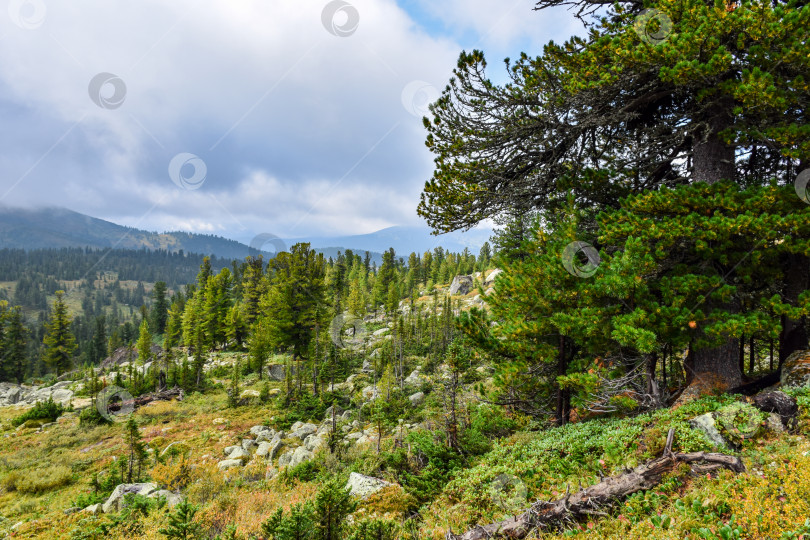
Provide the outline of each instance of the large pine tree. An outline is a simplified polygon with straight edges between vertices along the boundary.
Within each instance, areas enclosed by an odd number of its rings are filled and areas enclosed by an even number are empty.
[[[570,199],[585,216],[578,222],[580,238],[595,238],[600,212],[617,212],[627,197],[701,182],[711,189],[679,192],[693,199],[656,198],[657,209],[626,205],[623,212],[639,211],[648,216],[647,227],[664,218],[673,233],[671,250],[651,279],[664,280],[695,276],[705,294],[699,300],[695,332],[690,329],[688,370],[694,381],[710,376],[721,387],[737,386],[742,380],[738,364],[740,324],[753,286],[747,286],[744,261],[766,248],[758,226],[742,226],[727,209],[746,206],[734,202],[745,187],[760,187],[755,196],[765,194],[772,179],[786,194],[797,173],[810,165],[810,126],[806,114],[810,92],[805,76],[810,70],[810,47],[806,40],[810,9],[803,1],[706,2],[701,0],[661,0],[654,22],[641,14],[645,6],[640,1],[542,0],[537,9],[563,4],[574,5],[582,16],[604,9],[601,16],[589,20],[587,38],[574,37],[561,45],[550,43],[538,58],[525,55],[509,67],[511,83],[497,87],[486,78],[483,52],[462,53],[449,86],[432,108],[435,118],[426,121],[428,147],[436,154],[436,171],[424,190],[418,212],[439,232],[469,227],[490,216],[540,211],[546,228],[553,231],[564,218]],[[780,267],[774,292],[783,308],[771,310],[780,321],[782,357],[808,343],[801,302],[810,278],[810,252],[801,240],[784,247],[773,260]],[[785,209],[779,194],[770,204],[754,205],[752,219],[775,224]],[[645,232],[639,226],[600,240],[616,242],[599,247],[623,249],[622,242]],[[793,204],[788,210],[807,216],[808,208]],[[686,232],[690,225],[702,228],[692,236]],[[661,21],[672,21],[671,28],[658,26]]]
[[[51,315],[46,325],[46,333],[43,340],[45,347],[43,359],[47,365],[59,375],[69,370],[72,366],[73,353],[76,348],[75,339],[70,329],[71,321],[64,300],[64,291],[56,291],[56,297]]]

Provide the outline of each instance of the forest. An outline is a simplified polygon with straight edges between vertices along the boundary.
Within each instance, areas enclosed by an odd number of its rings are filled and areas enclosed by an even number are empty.
[[[110,255],[116,269],[101,273],[88,251],[10,252],[0,264],[0,279],[15,283],[0,306],[0,375],[5,381],[33,383],[43,399],[25,410],[0,408],[0,529],[49,538],[268,538],[274,540],[482,540],[487,538],[798,539],[810,536],[810,197],[810,124],[806,114],[810,93],[810,6],[803,0],[661,0],[654,7],[639,0],[539,0],[536,12],[566,6],[587,32],[506,61],[507,82],[494,83],[483,50],[464,51],[422,125],[435,168],[422,191],[417,212],[438,235],[493,221],[498,227],[479,253],[450,253],[439,247],[404,257],[389,248],[378,265],[350,249],[328,258],[302,241],[274,255],[229,262],[184,254],[125,252]],[[21,389],[5,385],[2,396],[20,401]]]

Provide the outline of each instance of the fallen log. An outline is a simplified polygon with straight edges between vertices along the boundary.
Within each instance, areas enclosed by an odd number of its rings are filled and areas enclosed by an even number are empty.
[[[681,463],[689,464],[693,473],[699,475],[706,474],[721,468],[725,468],[737,473],[746,471],[741,459],[734,456],[717,453],[696,452],[690,453],[673,453],[671,449],[674,438],[674,429],[669,431],[663,456],[649,461],[624,474],[606,478],[594,485],[575,493],[567,493],[564,498],[553,501],[538,501],[521,514],[502,521],[483,526],[478,526],[458,536],[451,531],[447,533],[446,540],[481,540],[497,538],[519,539],[528,536],[533,530],[554,528],[565,522],[596,515],[606,516],[605,509],[614,503],[636,492],[653,488],[661,482],[663,476],[672,471]]]
[[[182,400],[184,396],[183,390],[176,386],[171,389],[166,389],[139,396],[134,399],[135,408],[141,407],[153,401],[165,401],[173,399]]]
[[[111,412],[118,412],[124,408],[130,408],[134,410],[154,401],[167,401],[173,399],[182,400],[184,397],[184,391],[180,388],[176,386],[171,389],[166,389],[139,396],[135,398],[119,401],[111,402],[107,404],[107,410]]]

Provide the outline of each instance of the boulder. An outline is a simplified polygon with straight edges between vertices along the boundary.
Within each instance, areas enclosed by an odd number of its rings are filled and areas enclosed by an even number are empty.
[[[278,463],[279,467],[285,467],[289,465],[291,461],[292,457],[294,453],[294,450],[288,450],[279,457]]]
[[[241,446],[246,452],[250,452],[259,445],[252,439],[243,439],[241,445]]]
[[[767,430],[784,431],[780,415],[773,413],[763,412],[748,403],[736,402],[711,412],[697,417],[689,421],[692,427],[701,431],[706,435],[707,439],[715,445],[739,449],[744,441],[757,438]]]
[[[703,432],[707,439],[716,446],[726,447],[727,443],[718,430],[712,413],[707,413],[690,420],[690,424],[692,428]]]
[[[361,371],[364,373],[373,373],[374,369],[372,364],[370,360],[369,359],[365,359],[362,366]]]
[[[275,467],[271,466],[269,468],[268,466],[265,476],[265,480],[269,481],[273,479],[278,473],[278,471]]]
[[[304,446],[308,451],[312,452],[316,452],[320,448],[326,444],[326,437],[320,436],[314,434],[309,436],[308,436],[304,442]]]
[[[270,379],[276,381],[281,381],[285,380],[286,376],[286,367],[282,364],[272,364],[267,367],[267,374]]]
[[[290,437],[298,438],[303,441],[308,436],[316,432],[317,432],[318,428],[315,424],[308,423],[302,424],[299,427],[293,426],[293,430],[290,435]]]
[[[299,446],[294,452],[290,459],[289,466],[294,467],[306,461],[311,460],[313,456],[313,452],[309,450],[304,446]]]
[[[69,406],[70,402],[74,395],[72,391],[65,389],[57,389],[50,395],[53,401],[60,404],[64,406]]]
[[[365,401],[371,401],[379,397],[380,393],[378,389],[375,386],[369,385],[362,389],[361,394]]]
[[[414,370],[405,378],[404,383],[406,385],[413,386],[417,386],[421,385],[425,378],[420,372],[419,368]]]
[[[250,453],[244,449],[240,446],[235,448],[228,456],[228,460],[242,460],[246,461],[250,459]]]
[[[162,497],[166,500],[166,504],[169,509],[173,508],[183,501],[184,499],[183,495],[166,490],[158,490],[147,496],[150,498],[157,498]]]
[[[409,400],[412,406],[417,406],[424,402],[425,394],[422,392],[417,392],[409,396]]]
[[[103,513],[102,503],[98,503],[89,506],[84,509],[84,512],[87,512],[93,515],[97,515]]]
[[[225,470],[229,468],[237,467],[241,467],[245,463],[240,459],[225,459],[227,460],[220,461],[217,466],[221,470]]]
[[[382,328],[373,332],[372,336],[377,337],[382,336],[390,332],[390,328]]]
[[[227,456],[232,453],[236,449],[242,447],[239,445],[233,445],[231,446],[225,447],[223,451],[225,456]]]
[[[473,280],[472,276],[466,275],[458,275],[454,277],[449,290],[449,295],[465,295],[469,293],[473,288]]]
[[[260,442],[256,452],[256,456],[262,457],[266,457],[269,453],[272,446],[269,442]]]
[[[134,483],[132,484],[119,484],[108,498],[102,505],[103,514],[119,511],[125,495],[130,494],[135,494],[144,496],[148,496],[159,489],[155,483]]]
[[[354,472],[352,472],[347,483],[346,488],[349,489],[351,494],[365,499],[370,495],[379,491],[393,484],[383,480],[367,476]]]
[[[500,269],[495,269],[487,275],[483,283],[485,287],[489,287],[493,285],[497,277],[504,272]]]
[[[241,392],[239,396],[239,400],[240,404],[248,404],[255,401],[258,401],[261,393],[257,390],[250,389],[246,389]]]
[[[273,431],[270,427],[262,425],[258,425],[251,427],[249,431],[252,435],[258,439],[259,435],[264,432]]]
[[[803,350],[801,351],[796,351],[786,358],[782,366],[781,381],[783,387],[802,387],[810,385],[810,350]]]
[[[256,438],[256,442],[258,443],[271,441],[277,437],[283,438],[283,432],[274,432],[276,431],[271,429],[269,430],[260,432]]]

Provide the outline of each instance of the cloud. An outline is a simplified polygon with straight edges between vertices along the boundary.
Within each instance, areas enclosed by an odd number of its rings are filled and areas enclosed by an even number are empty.
[[[447,81],[461,46],[455,38],[426,30],[393,0],[352,0],[360,23],[349,37],[333,36],[321,21],[326,0],[219,0],[200,4],[191,0],[122,2],[35,2],[46,8],[36,29],[21,28],[13,17],[0,17],[0,109],[5,125],[0,135],[0,197],[6,205],[59,205],[124,224],[153,229],[183,229],[243,238],[262,231],[289,236],[361,233],[396,224],[419,224],[415,209],[421,188],[432,172],[432,157],[425,147],[421,121],[403,106],[402,91],[415,80],[441,89]],[[458,24],[504,44],[512,33],[531,35],[530,15],[521,3],[498,18],[498,3],[475,0],[470,7],[456,0],[435,4],[435,16],[451,19],[457,8]],[[168,177],[170,159],[184,151],[203,159],[208,172],[203,186],[193,191],[180,190]],[[100,72],[116,75],[122,84],[105,84],[92,96],[91,82]]]

